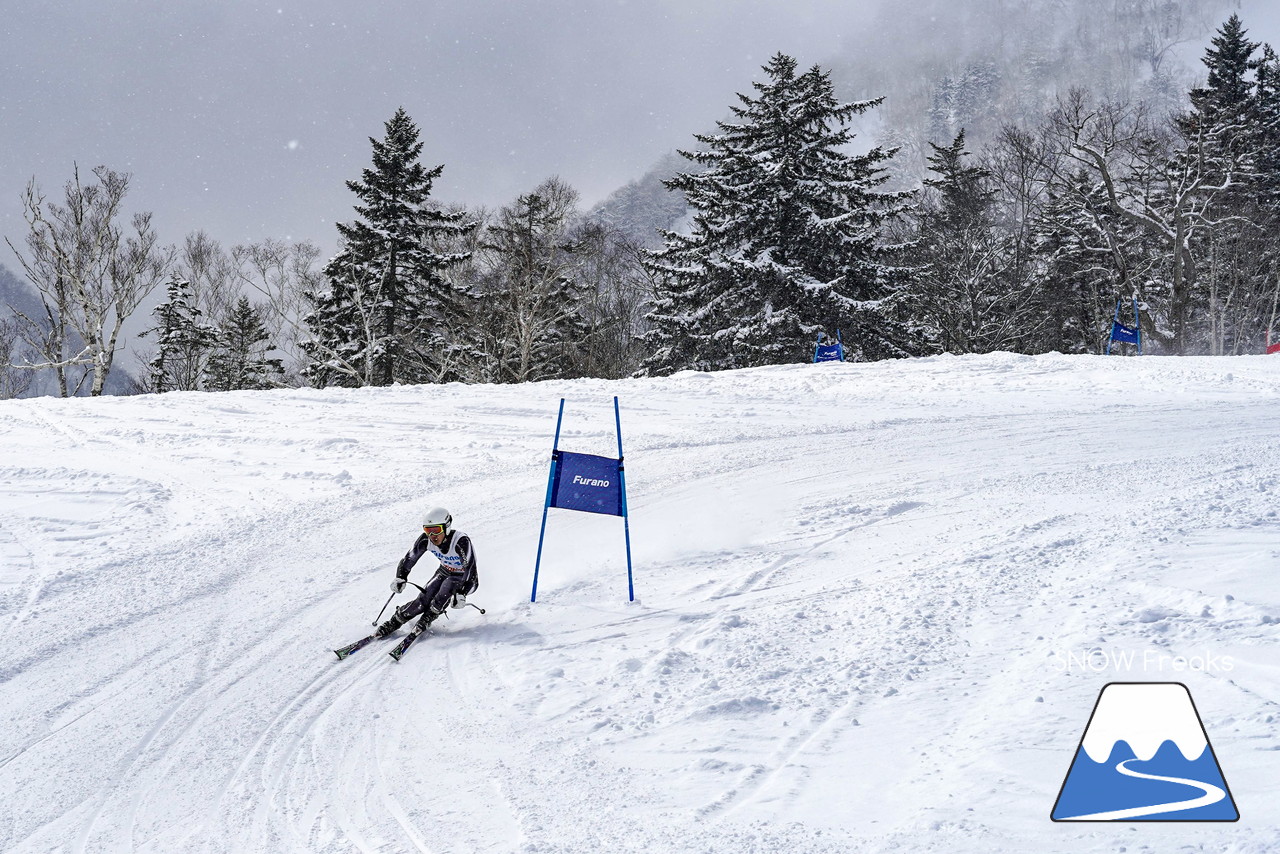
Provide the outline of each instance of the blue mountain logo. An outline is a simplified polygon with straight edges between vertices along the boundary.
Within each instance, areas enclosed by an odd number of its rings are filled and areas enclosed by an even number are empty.
[[[1240,816],[1187,687],[1180,683],[1110,683],[1102,689],[1050,817],[1055,821],[1237,821]]]

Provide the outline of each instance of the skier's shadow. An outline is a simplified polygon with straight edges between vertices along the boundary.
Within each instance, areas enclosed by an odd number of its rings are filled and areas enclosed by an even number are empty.
[[[432,628],[438,629],[437,634],[443,636],[456,636],[460,639],[476,640],[513,645],[537,646],[544,644],[544,636],[524,625],[507,622],[472,622],[465,624],[460,620],[452,625],[448,623],[438,624]]]

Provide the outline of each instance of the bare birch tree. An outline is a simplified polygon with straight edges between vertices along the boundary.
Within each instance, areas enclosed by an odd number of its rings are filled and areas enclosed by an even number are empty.
[[[571,352],[577,349],[587,330],[584,311],[585,286],[577,280],[579,241],[569,230],[577,212],[578,192],[555,176],[541,183],[533,192],[519,197],[512,205],[501,209],[486,231],[482,246],[488,279],[485,289],[494,311],[489,345],[497,382],[523,382],[566,376],[572,369]]]
[[[233,247],[232,252],[241,281],[263,298],[262,313],[276,348],[283,354],[287,374],[296,381],[297,374],[307,358],[301,342],[311,336],[301,320],[310,309],[305,295],[308,291],[316,291],[322,286],[322,276],[317,264],[322,254],[320,249],[308,241],[291,243],[269,238],[259,242]]]
[[[125,321],[164,278],[173,258],[173,250],[159,247],[149,212],[134,214],[127,229],[121,225],[123,199],[127,194],[130,176],[100,165],[92,171],[98,183],[83,184],[77,167],[64,189],[65,203],[46,202],[33,178],[23,196],[24,216],[30,229],[26,239],[26,256],[9,242],[30,281],[39,291],[47,316],[49,333],[33,342],[46,362],[31,366],[58,369],[60,393],[68,395],[65,368],[82,364],[92,371],[91,395],[101,396],[113,364],[120,330]],[[74,333],[79,351],[70,353],[68,332]],[[24,318],[31,324],[39,325],[35,318]]]

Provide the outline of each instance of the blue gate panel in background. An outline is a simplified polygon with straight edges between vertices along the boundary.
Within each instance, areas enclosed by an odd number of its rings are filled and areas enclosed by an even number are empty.
[[[550,502],[552,507],[619,516],[623,515],[623,506],[620,471],[621,461],[613,458],[563,451],[555,451],[556,464]]]
[[[819,344],[815,348],[814,362],[843,361],[843,350],[841,344],[829,345],[823,345]]]
[[[835,343],[830,343],[830,339],[825,339],[825,333],[819,333],[818,339],[815,345],[813,360],[814,363],[833,361],[843,362],[845,358],[840,331],[838,329]]]
[[[1140,340],[1138,331],[1135,327],[1131,327],[1117,322],[1113,323],[1113,327],[1111,333],[1111,340],[1125,343],[1138,344]]]
[[[1122,323],[1119,318],[1121,300],[1117,300],[1115,313],[1106,349],[1106,354],[1110,355],[1113,343],[1117,341],[1136,345],[1137,354],[1142,356],[1142,341],[1138,299],[1134,297],[1133,301],[1134,325],[1130,326]]]

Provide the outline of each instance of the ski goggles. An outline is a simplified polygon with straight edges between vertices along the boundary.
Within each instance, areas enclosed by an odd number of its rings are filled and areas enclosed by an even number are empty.
[[[423,532],[429,535],[434,535],[438,534],[443,535],[444,531],[444,525],[423,525]]]

